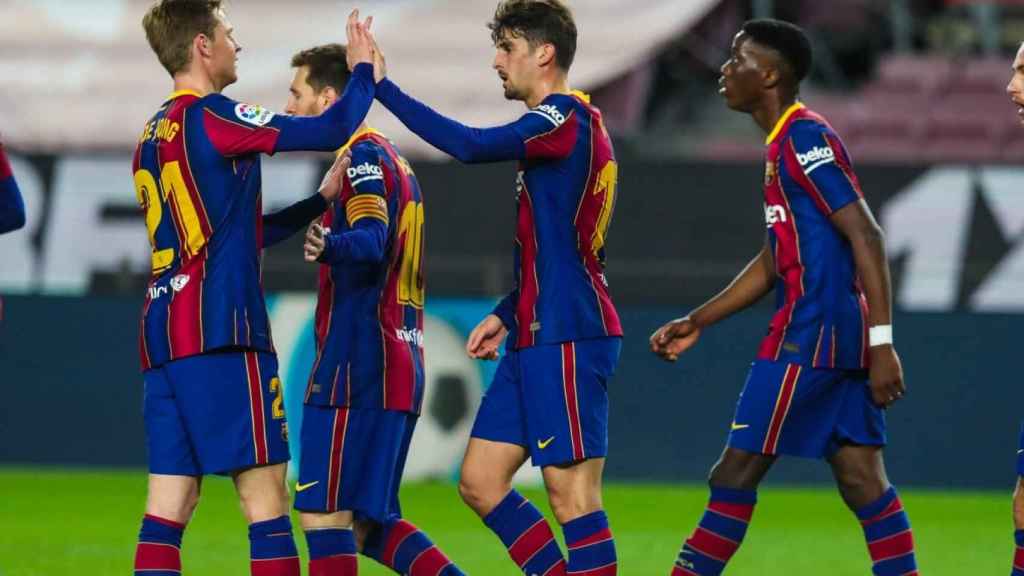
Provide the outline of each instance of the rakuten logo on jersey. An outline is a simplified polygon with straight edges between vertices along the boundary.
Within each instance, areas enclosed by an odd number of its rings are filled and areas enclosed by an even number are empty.
[[[803,167],[807,167],[809,164],[817,162],[826,162],[834,160],[835,154],[833,150],[830,147],[827,146],[823,147],[815,147],[809,151],[803,154],[799,153],[796,154],[799,164]]]
[[[765,212],[766,226],[769,228],[775,224],[787,222],[787,216],[785,208],[780,205],[765,205]]]
[[[423,332],[417,328],[408,329],[402,328],[396,328],[395,330],[397,338],[401,341],[413,344],[420,348],[423,347]]]
[[[367,162],[357,166],[348,168],[347,174],[350,179],[366,176],[383,176],[383,170],[379,165],[375,165]]]

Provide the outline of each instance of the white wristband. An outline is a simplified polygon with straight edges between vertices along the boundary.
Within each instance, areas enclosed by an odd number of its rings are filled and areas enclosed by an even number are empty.
[[[893,342],[893,330],[892,325],[878,325],[869,328],[869,343],[870,347],[874,347],[884,345],[891,345]]]

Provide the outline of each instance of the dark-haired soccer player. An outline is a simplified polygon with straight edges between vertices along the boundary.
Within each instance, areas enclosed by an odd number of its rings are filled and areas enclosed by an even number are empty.
[[[25,225],[26,219],[24,203],[14,176],[2,141],[0,141],[0,235],[20,229]]]
[[[301,460],[295,501],[310,550],[309,576],[354,576],[357,572],[357,550],[401,574],[412,576],[459,576],[463,574],[416,526],[402,518],[398,497],[401,477],[423,397],[423,307],[425,294],[421,268],[422,255],[423,197],[410,165],[384,136],[363,123],[342,150],[351,152],[351,169],[336,171],[323,184],[330,195],[339,198],[306,234],[306,261],[321,262],[315,324],[317,357],[307,386],[301,432]],[[345,46],[329,44],[302,51],[293,57],[294,76],[286,112],[311,117],[323,113],[340,97],[349,81]]]
[[[261,248],[295,230],[294,220],[319,203],[320,213],[327,204],[315,198],[294,213],[265,222],[261,214],[260,153],[300,150],[336,150],[359,126],[373,101],[372,69],[368,64],[356,66],[350,88],[341,102],[314,119],[276,115],[261,107],[235,102],[220,93],[237,79],[235,62],[240,48],[218,0],[160,0],[148,10],[142,22],[149,43],[174,82],[174,90],[143,129],[133,161],[134,181],[152,245],[152,273],[143,310],[140,344],[145,385],[144,406],[150,471],[147,504],[135,557],[136,575],[161,576],[181,573],[180,539],[198,501],[202,476],[223,473],[233,478],[249,528],[251,574],[262,576],[298,576],[300,568],[288,514],[288,493],[284,483],[288,453],[282,393],[261,284]],[[370,62],[370,45],[354,12],[347,23],[353,62]]]
[[[607,448],[608,383],[618,361],[622,331],[604,276],[604,243],[613,208],[618,173],[612,146],[600,114],[582,93],[570,91],[567,76],[575,55],[577,31],[572,14],[562,0],[508,0],[499,3],[489,27],[496,50],[493,66],[501,78],[506,98],[523,102],[529,110],[518,120],[502,127],[471,128],[442,116],[405,94],[387,78],[378,83],[376,98],[417,135],[463,162],[520,161],[515,193],[518,201],[514,259],[516,287],[471,333],[466,348],[472,358],[494,359],[502,340],[509,335],[506,351],[479,410],[462,467],[460,491],[464,500],[502,540],[514,561],[527,574],[566,574],[611,575],[617,572],[615,545],[601,501],[601,479]],[[567,566],[551,530],[538,509],[511,487],[511,478],[527,459],[541,468],[552,509],[563,528],[569,556]],[[385,68],[378,49],[374,73],[383,78]]]
[[[704,329],[749,306],[775,288],[777,309],[740,397],[726,447],[710,474],[711,497],[706,513],[679,553],[672,575],[719,575],[742,541],[753,512],[757,487],[779,454],[826,459],[831,466],[842,497],[861,522],[876,575],[917,575],[911,528],[897,493],[886,478],[881,451],[886,442],[884,408],[901,398],[905,390],[900,362],[892,342],[890,282],[883,234],[864,200],[847,152],[827,121],[798,102],[799,85],[811,66],[812,53],[807,37],[800,28],[774,19],[747,22],[733,40],[730,59],[721,67],[720,92],[731,109],[749,114],[768,135],[763,198],[768,237],[762,250],[725,290],[684,317],[669,322],[650,337],[652,350],[671,362],[695,343]]]
[[[1022,426],[1017,455],[1017,470],[1018,478],[1016,488],[1013,495],[1013,516],[1015,527],[1015,541],[1016,545],[1011,576],[1024,576],[1024,426]],[[1012,64],[1012,76],[1006,87],[1006,91],[1012,102],[1018,106],[1017,113],[1019,122],[1024,126],[1024,44],[1022,44],[1018,51]]]

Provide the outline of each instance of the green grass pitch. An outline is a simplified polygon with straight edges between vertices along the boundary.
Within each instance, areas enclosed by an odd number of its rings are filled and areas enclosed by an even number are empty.
[[[72,574],[95,576],[130,574],[134,545],[144,501],[145,475],[142,471],[91,471],[87,470],[0,468],[0,573],[4,576],[42,576]],[[870,573],[869,561],[858,525],[831,488],[771,488],[762,489],[750,532],[726,574],[760,576],[787,575],[863,576]],[[915,531],[921,573],[927,576],[1008,574],[1013,547],[1009,494],[908,490],[901,492]],[[667,576],[682,538],[691,530],[705,506],[705,487],[614,484],[606,487],[605,501],[617,542],[621,576]],[[427,532],[469,575],[518,575],[499,542],[461,502],[453,485],[428,483],[403,486],[403,507],[407,517]],[[202,501],[184,539],[183,560],[185,575],[247,575],[248,571],[246,528],[228,480],[212,477],[204,483]],[[360,574],[370,576],[392,573],[361,558]],[[540,491],[525,489],[524,493],[550,515]],[[305,542],[297,538],[305,567]]]

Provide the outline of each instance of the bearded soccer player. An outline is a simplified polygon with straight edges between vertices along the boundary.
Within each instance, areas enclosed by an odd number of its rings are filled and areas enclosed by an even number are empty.
[[[1024,426],[1022,426],[1017,454],[1017,484],[1013,497],[1013,516],[1015,528],[1015,541],[1016,545],[1011,576],[1024,576]],[[1024,125],[1024,44],[1019,49],[1012,64],[1012,76],[1006,88],[1007,93],[1012,101],[1017,107],[1018,120]]]
[[[570,9],[560,0],[510,0],[499,3],[489,27],[496,50],[493,65],[503,83],[505,98],[522,101],[528,109],[520,119],[508,125],[485,129],[471,128],[442,116],[405,94],[385,76],[384,59],[376,48],[377,99],[419,137],[464,162],[518,161],[516,245],[514,255],[515,289],[471,332],[466,349],[473,358],[494,359],[507,334],[506,351],[478,412],[461,471],[460,494],[502,541],[515,562],[525,574],[566,574],[611,575],[617,572],[615,545],[601,499],[601,480],[607,448],[608,384],[618,361],[622,331],[604,276],[604,243],[613,208],[618,166],[601,115],[586,95],[570,90],[567,76],[575,55],[577,31]],[[528,458],[541,469],[553,513],[562,526],[569,554],[567,564],[550,528],[537,508],[511,487],[511,479]]]
[[[231,101],[220,92],[236,80],[236,58],[240,50],[219,0],[163,0],[154,4],[142,21],[150,45],[174,82],[174,91],[143,129],[133,162],[134,180],[152,244],[152,274],[143,311],[140,344],[145,385],[144,404],[150,475],[146,508],[135,559],[135,574],[154,576],[181,573],[180,548],[183,531],[198,501],[202,477],[208,473],[232,476],[249,528],[251,574],[263,576],[296,576],[301,572],[289,521],[285,469],[288,453],[282,393],[261,284],[261,248],[301,228],[327,205],[316,197],[266,220],[261,215],[260,153],[299,150],[336,150],[356,131],[373,100],[372,66],[358,65],[343,100],[314,119],[275,115],[260,107]],[[353,62],[370,62],[370,45],[354,12],[347,23]]]
[[[799,85],[811,66],[811,44],[800,27],[772,19],[747,22],[733,40],[730,59],[721,67],[720,92],[731,109],[749,114],[767,135],[764,197],[767,231],[766,245],[725,290],[683,318],[669,322],[650,337],[652,350],[670,362],[696,343],[703,330],[749,306],[775,288],[777,309],[740,396],[726,448],[710,474],[711,500],[695,532],[684,542],[672,575],[719,575],[742,541],[756,503],[756,488],[780,454],[827,460],[843,499],[861,522],[876,576],[917,575],[911,527],[897,494],[885,475],[882,453],[886,441],[884,409],[902,397],[905,391],[900,361],[893,347],[890,282],[883,234],[864,200],[845,148],[827,121],[798,102]]]
[[[301,459],[295,499],[310,552],[309,576],[356,576],[358,551],[401,574],[412,576],[459,576],[463,574],[416,526],[402,518],[398,497],[402,473],[423,397],[424,378],[422,341],[424,286],[421,270],[422,253],[423,197],[410,165],[384,136],[363,123],[343,149],[352,155],[351,169],[333,170],[324,183],[325,192],[340,198],[330,206],[320,223],[313,223],[306,236],[305,260],[320,263],[318,301],[315,326],[317,355],[307,387],[301,430]],[[345,47],[336,43],[301,51],[291,60],[295,73],[286,110],[291,115],[318,116],[338,99],[349,80]]]
[[[14,231],[24,227],[26,219],[24,202],[15,179],[2,141],[0,141],[0,234]]]

